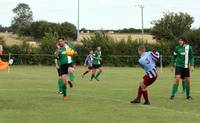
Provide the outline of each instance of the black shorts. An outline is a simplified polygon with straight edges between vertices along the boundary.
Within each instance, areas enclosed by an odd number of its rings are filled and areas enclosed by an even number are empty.
[[[189,68],[185,68],[177,67],[176,66],[175,75],[180,75],[182,80],[183,79],[186,77],[190,77],[190,72]]]
[[[59,76],[63,75],[61,73],[61,69],[59,69],[61,68],[57,69],[58,75]]]
[[[61,75],[68,74],[68,69],[69,67],[73,67],[73,64],[71,63],[69,64],[62,64],[60,67],[60,71]]]
[[[101,67],[103,66],[101,64],[97,65],[94,65],[93,63],[93,69],[97,69]]]

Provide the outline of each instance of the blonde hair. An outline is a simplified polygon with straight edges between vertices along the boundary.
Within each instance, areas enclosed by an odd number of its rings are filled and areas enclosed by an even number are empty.
[[[138,47],[138,50],[141,51],[146,51],[146,47],[143,45],[142,45]]]

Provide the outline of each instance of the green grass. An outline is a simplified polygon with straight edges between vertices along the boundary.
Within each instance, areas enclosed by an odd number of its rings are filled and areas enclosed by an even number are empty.
[[[65,103],[62,99],[62,95],[56,94],[57,88],[57,74],[54,67],[35,66],[16,66],[11,68],[11,73],[4,72],[0,72],[0,123],[199,123],[200,119],[200,93],[199,78],[200,69],[196,69],[192,74],[191,82],[192,88],[191,94],[195,100],[189,101],[186,100],[184,95],[179,92],[175,100],[170,102],[169,97],[171,93],[171,88],[174,75],[170,71],[167,67],[164,70],[162,74],[161,72],[157,81],[149,89],[151,106],[135,105],[130,104],[129,101],[135,96],[139,82],[143,74],[143,70],[139,68],[122,68],[106,67],[99,83],[95,81],[89,81],[89,76],[81,80],[80,74],[86,69],[82,67],[78,67],[76,70],[76,80],[74,89],[69,89],[70,100]]]

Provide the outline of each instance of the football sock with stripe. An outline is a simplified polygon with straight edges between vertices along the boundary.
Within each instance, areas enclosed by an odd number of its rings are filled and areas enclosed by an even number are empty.
[[[182,80],[182,87],[184,93],[186,89],[186,85],[185,80]]]
[[[98,78],[100,76],[101,72],[98,72],[95,78]]]
[[[173,84],[172,89],[172,96],[176,96],[175,95],[178,89],[178,84]]]
[[[186,93],[186,97],[189,97],[190,95],[190,85],[186,84],[185,87]]]
[[[90,72],[88,71],[87,71],[82,74],[85,75]]]
[[[58,82],[58,88],[59,92],[62,92],[62,88],[63,82],[62,84],[62,79],[59,79]]]
[[[95,73],[92,73],[91,77],[91,81],[95,76]]]
[[[71,72],[70,71],[69,76],[70,81],[74,81],[75,80],[75,76],[73,72]]]
[[[63,91],[63,96],[67,96],[67,87],[64,83],[62,87]]]
[[[149,102],[148,95],[148,91],[144,91],[142,92],[145,102]]]
[[[136,99],[136,100],[140,102],[141,100],[142,93],[142,89],[140,85],[138,89],[138,93]]]

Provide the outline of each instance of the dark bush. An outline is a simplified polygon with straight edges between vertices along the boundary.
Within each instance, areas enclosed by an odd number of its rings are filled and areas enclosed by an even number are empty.
[[[172,43],[165,41],[166,43],[147,44],[141,41],[133,41],[130,37],[127,42],[123,40],[118,42],[115,41],[110,37],[103,33],[96,33],[95,35],[90,38],[85,38],[82,40],[82,44],[78,44],[70,43],[74,49],[78,52],[78,56],[74,57],[74,62],[78,65],[83,65],[84,60],[88,53],[91,48],[95,50],[97,46],[101,46],[102,48],[103,65],[116,66],[137,66],[139,57],[137,53],[137,49],[139,45],[144,45],[148,48],[146,49],[153,51],[153,50],[158,51],[159,51],[162,56],[163,60],[163,65],[166,66],[171,65],[171,58],[173,51],[177,44],[178,43]],[[53,54],[56,48],[55,46],[57,34],[48,33],[42,40],[39,48],[35,48],[31,47],[25,43],[21,46],[19,46],[5,47],[5,53],[12,53],[15,60],[15,64],[37,64],[50,65],[54,64],[53,59],[54,61],[54,57]],[[196,34],[194,35],[199,34],[200,36],[199,32],[194,31],[196,32],[188,33],[187,34],[190,40],[191,44],[194,48],[195,55],[198,55],[199,51],[199,49],[195,45],[199,46],[198,37],[194,38],[193,37],[193,33]],[[200,58],[196,57],[196,64],[200,66]],[[7,56],[3,57],[7,59]]]

